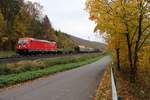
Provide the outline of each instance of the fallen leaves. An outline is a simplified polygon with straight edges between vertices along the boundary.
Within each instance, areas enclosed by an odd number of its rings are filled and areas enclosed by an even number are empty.
[[[96,92],[96,97],[95,95],[94,100],[112,100],[112,96],[111,91],[112,93],[111,88],[111,80],[110,73],[110,69],[108,66],[107,69],[106,69],[102,79],[100,82],[100,83]]]

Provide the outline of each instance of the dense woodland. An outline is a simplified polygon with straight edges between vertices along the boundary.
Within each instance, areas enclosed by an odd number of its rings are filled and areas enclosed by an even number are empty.
[[[87,0],[86,4],[87,10],[88,11],[90,15],[90,19],[96,23],[95,31],[99,32],[99,33],[104,35],[106,37],[106,41],[108,45],[108,49],[112,52],[114,59],[118,67],[118,71],[119,70],[126,72],[124,74],[130,73],[129,77],[130,76],[131,80],[135,80],[137,76],[143,72],[142,77],[148,77],[149,73],[150,65],[150,1],[148,0]]]
[[[15,50],[15,45],[18,39],[19,38],[26,37],[30,37],[47,40],[54,41],[56,41],[58,44],[59,48],[66,48],[71,49],[75,44],[72,40],[67,37],[63,32],[55,30],[52,25],[47,15],[43,14],[43,8],[40,4],[35,2],[36,3],[29,2],[31,1],[26,2],[23,0],[0,0],[0,50]]]

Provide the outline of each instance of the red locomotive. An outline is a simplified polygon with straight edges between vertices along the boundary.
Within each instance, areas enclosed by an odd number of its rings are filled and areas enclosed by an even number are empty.
[[[49,53],[57,53],[58,50],[56,49],[58,49],[57,46],[56,42],[52,42],[44,40],[42,40],[31,38],[20,38],[16,46],[16,49],[17,53],[22,55],[23,54],[34,54]]]
[[[100,52],[100,50],[95,48],[92,48],[84,46],[80,46],[80,45],[75,47],[74,50],[74,51],[66,49],[68,48],[62,49],[58,49],[57,47],[57,43],[55,42],[43,40],[41,40],[33,38],[20,38],[17,44],[16,45],[16,49],[17,53],[21,55],[40,54],[60,54],[64,53],[62,54],[78,53],[87,53]]]

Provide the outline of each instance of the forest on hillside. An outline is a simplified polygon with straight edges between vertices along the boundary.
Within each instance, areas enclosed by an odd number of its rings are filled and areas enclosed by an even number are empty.
[[[42,5],[38,4],[40,3],[34,2],[35,3],[28,1],[29,2],[22,0],[0,0],[0,50],[15,50],[15,45],[17,42],[18,38],[26,37],[30,37],[52,41],[56,41],[60,49],[61,48],[68,48],[68,49],[73,48],[74,45],[75,47],[75,43],[70,39],[62,32],[54,29],[47,15],[46,15],[42,12],[44,11]]]

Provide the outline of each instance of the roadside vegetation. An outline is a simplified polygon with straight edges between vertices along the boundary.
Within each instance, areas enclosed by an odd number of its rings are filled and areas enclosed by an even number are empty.
[[[47,75],[63,71],[79,67],[83,65],[91,63],[99,59],[105,54],[98,53],[94,53],[92,54],[80,56],[73,56],[53,58],[43,59],[31,61],[22,61],[17,63],[9,64],[1,64],[0,67],[0,87],[2,87],[18,83],[30,80],[41,77]]]
[[[95,32],[99,32],[101,34],[105,36],[105,39],[107,43],[107,49],[112,53],[113,61],[116,65],[114,68],[118,71],[115,71],[118,76],[118,82],[121,78],[123,83],[125,82],[129,89],[125,91],[120,91],[122,92],[121,94],[127,93],[127,92],[131,93],[140,100],[143,99],[149,100],[150,99],[149,92],[150,87],[149,83],[150,83],[150,51],[150,4],[149,0],[87,0],[86,4],[86,8],[90,15],[90,19],[96,23]],[[122,88],[125,86],[123,85],[125,84],[120,84]]]
[[[149,100],[150,98],[150,83],[149,85],[150,81],[150,69],[140,68],[138,72],[138,75],[136,77],[136,82],[131,82],[130,79],[129,74],[125,72],[121,71],[115,70],[116,80],[117,80],[116,82],[117,86],[116,84],[118,94],[120,97],[126,100]]]
[[[150,72],[145,74],[145,70],[144,72],[141,68],[140,71],[142,72],[140,72],[136,81],[136,83],[130,82],[130,77],[128,77],[128,73],[124,74],[126,73],[121,72],[116,69],[114,70],[115,74],[114,73],[115,77],[116,83],[117,94],[120,99],[131,100],[149,100],[150,96],[149,88],[150,88],[149,84],[150,82],[150,77],[149,79],[150,75],[149,76]],[[111,81],[111,77],[110,68],[112,67],[114,68],[118,66],[114,65],[109,65],[105,71],[104,75],[103,76],[102,80],[101,80],[96,92],[96,94],[93,100],[112,100],[112,92]]]

